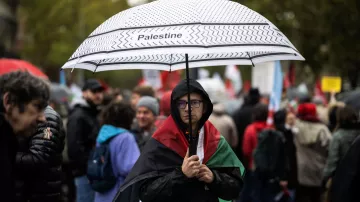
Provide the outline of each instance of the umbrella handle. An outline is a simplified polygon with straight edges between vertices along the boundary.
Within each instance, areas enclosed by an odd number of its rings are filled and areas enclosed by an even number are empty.
[[[188,54],[185,54],[186,66],[186,71],[187,89],[188,106],[189,124],[189,144],[189,156],[196,155],[197,143],[197,141],[193,141],[195,140],[192,138],[193,133],[192,126],[191,107],[190,96],[190,82],[189,69]]]

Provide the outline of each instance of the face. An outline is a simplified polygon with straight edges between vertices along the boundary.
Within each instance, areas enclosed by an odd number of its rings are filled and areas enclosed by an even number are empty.
[[[87,100],[89,100],[93,102],[93,104],[98,105],[99,105],[103,102],[104,94],[103,90],[87,90],[83,92],[83,97]]]
[[[151,110],[146,107],[138,107],[136,113],[136,117],[139,127],[143,129],[150,129],[154,124],[156,120],[156,117]]]
[[[132,93],[131,98],[131,105],[133,109],[136,109],[136,106],[138,102],[141,97],[140,95],[136,93]]]
[[[13,129],[13,130],[16,135],[25,136],[27,137],[32,135],[36,132],[37,126],[38,124],[42,122],[46,122],[46,119],[44,113],[44,109],[40,109],[39,104],[40,102],[36,100],[31,102],[26,105],[24,105],[24,111],[21,112],[20,108],[17,106],[12,105],[14,104],[6,104],[6,97],[4,100],[4,105],[6,112],[6,118],[10,124]]]
[[[196,125],[201,118],[204,113],[205,113],[204,108],[204,104],[201,95],[200,95],[196,93],[191,93],[190,96],[191,116],[192,120],[191,121],[193,126],[197,126]],[[188,99],[187,95],[183,95],[177,102],[177,105],[179,110],[181,119],[185,124],[189,124],[188,103],[187,104]]]
[[[287,115],[286,120],[286,124],[288,124],[290,126],[294,126],[295,124],[296,117],[295,116],[293,113],[289,112]]]

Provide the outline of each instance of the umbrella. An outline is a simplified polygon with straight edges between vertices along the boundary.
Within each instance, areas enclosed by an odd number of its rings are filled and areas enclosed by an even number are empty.
[[[1,75],[14,71],[27,71],[33,75],[41,78],[48,79],[47,75],[45,74],[38,68],[32,64],[28,62],[23,60],[11,59],[0,59],[0,75]]]
[[[359,103],[360,97],[360,91],[358,90],[353,90],[355,91],[345,92],[347,93],[342,93],[339,95],[338,96],[339,101],[341,101],[343,102],[347,105],[349,105],[356,109],[356,110],[360,110],[360,101]]]
[[[62,69],[68,68],[72,69],[77,68],[86,69],[94,72],[110,70],[129,69],[154,69],[170,71],[186,68],[186,77],[189,78],[189,68],[204,66],[233,65],[252,65],[263,62],[278,60],[305,60],[283,33],[264,17],[252,10],[240,4],[227,0],[159,0],[123,11],[113,16],[94,30],[78,48],[64,65]],[[191,106],[188,111],[191,115]],[[191,150],[189,154],[195,154]],[[192,144],[191,148],[196,148]]]
[[[57,103],[64,103],[70,100],[68,99],[71,98],[72,94],[71,90],[65,86],[57,83],[51,83],[50,88],[50,100],[54,101]]]

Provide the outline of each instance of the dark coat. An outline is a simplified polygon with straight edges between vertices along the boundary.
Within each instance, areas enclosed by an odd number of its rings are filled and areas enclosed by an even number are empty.
[[[12,202],[15,196],[14,183],[14,169],[15,159],[17,147],[17,143],[15,135],[13,133],[11,126],[8,124],[3,115],[4,111],[3,107],[0,108],[0,163],[1,161],[0,170],[0,197],[2,202]],[[2,106],[2,100],[0,105]]]
[[[360,135],[354,141],[350,148],[345,155],[338,166],[332,181],[332,185],[330,191],[330,202],[360,202],[360,196],[358,192],[358,189],[360,185]]]
[[[87,161],[91,150],[95,145],[97,135],[99,131],[99,122],[97,116],[99,112],[95,106],[91,106],[84,100],[80,99],[76,102],[75,100],[74,106],[70,113],[67,124],[67,139],[68,155],[73,173],[74,177],[82,176],[86,174],[87,165]]]
[[[18,138],[19,142],[19,148],[16,157],[16,202],[34,202],[47,201],[56,202],[60,201],[61,185],[61,175],[62,153],[64,146],[65,133],[61,118],[58,113],[54,111],[51,107],[47,107],[45,111],[47,122],[39,124],[36,133],[31,138],[23,139]],[[44,130],[49,127],[52,135],[50,139],[45,138]]]

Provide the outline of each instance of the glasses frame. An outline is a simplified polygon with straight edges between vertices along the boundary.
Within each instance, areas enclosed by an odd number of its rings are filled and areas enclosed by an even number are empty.
[[[199,100],[193,99],[195,100],[190,100],[190,104],[191,108],[199,108],[201,103],[203,102],[203,100]],[[188,101],[183,100],[179,100],[178,102],[177,100],[177,107],[180,109],[185,109],[186,107],[187,105],[188,107]],[[184,107],[180,107],[179,101],[183,102],[185,103]],[[199,103],[196,107],[194,103],[191,102],[197,102]]]

